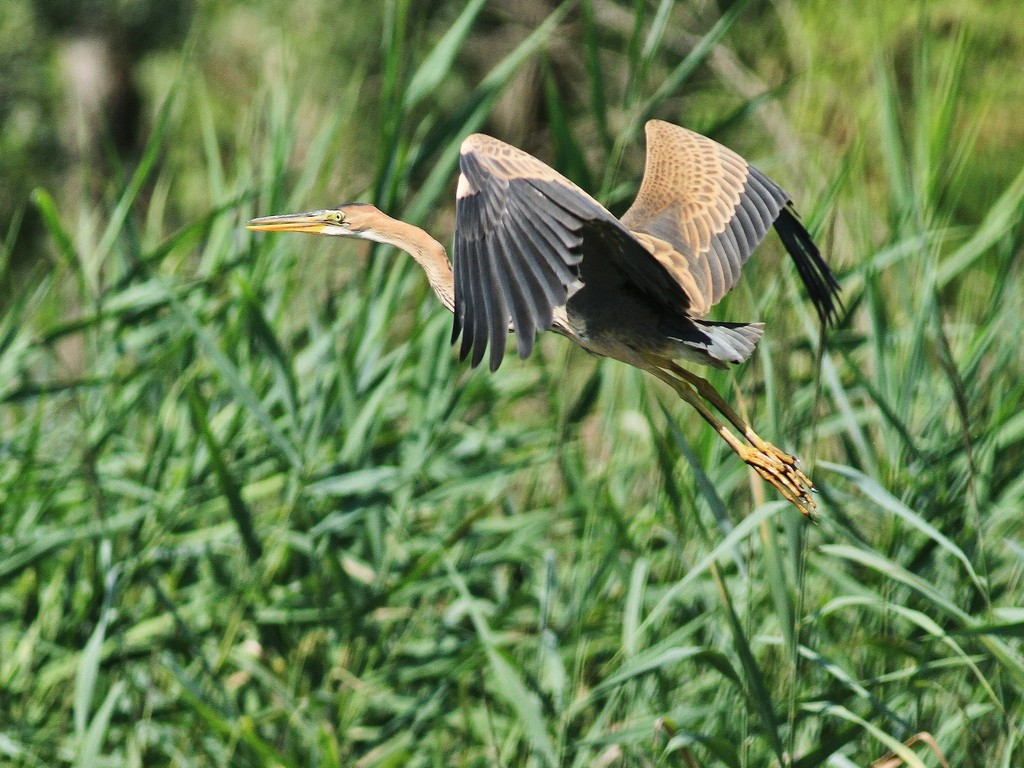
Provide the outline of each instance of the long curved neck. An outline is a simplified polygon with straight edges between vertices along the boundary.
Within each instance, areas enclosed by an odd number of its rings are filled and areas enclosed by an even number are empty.
[[[445,307],[454,313],[454,281],[451,266],[444,247],[423,230],[418,227],[392,218],[388,233],[373,232],[369,239],[390,245],[406,252],[423,268],[431,288]]]

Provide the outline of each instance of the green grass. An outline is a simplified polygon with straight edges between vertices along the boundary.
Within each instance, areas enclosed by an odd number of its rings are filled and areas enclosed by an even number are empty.
[[[733,4],[722,18],[674,3],[567,4],[542,23],[523,27],[487,3],[451,4],[428,19],[418,4],[396,0],[372,23],[373,47],[342,30],[320,48],[307,19],[278,43],[252,34],[267,76],[238,102],[207,65],[226,30],[260,28],[247,11],[207,12],[196,25],[191,53],[146,73],[161,98],[145,153],[99,200],[64,201],[54,189],[33,196],[50,232],[50,249],[0,319],[0,760],[9,765],[523,766],[865,766],[892,749],[911,767],[941,765],[925,742],[902,746],[918,732],[930,734],[951,765],[1015,766],[1022,757],[1024,498],[1024,367],[1015,320],[1024,310],[1020,253],[1024,155],[1006,151],[996,174],[974,149],[997,141],[973,107],[989,99],[988,115],[1011,108],[973,51],[989,51],[1011,21],[965,4],[846,20],[842,39],[831,25],[833,4]],[[817,325],[777,241],[765,245],[717,316],[770,323],[754,361],[710,378],[751,416],[763,436],[803,456],[821,490],[821,524],[811,525],[752,476],[698,416],[656,380],[546,337],[528,362],[511,356],[494,376],[458,363],[449,345],[450,321],[409,259],[388,250],[314,238],[251,236],[240,225],[252,215],[314,209],[345,199],[367,199],[450,240],[457,145],[471,130],[491,130],[551,160],[620,212],[632,197],[642,164],[642,122],[654,115],[709,132],[743,152],[789,189],[841,275],[849,315],[819,356]],[[854,61],[862,80],[845,101],[834,94]],[[310,64],[325,47],[346,57]]]

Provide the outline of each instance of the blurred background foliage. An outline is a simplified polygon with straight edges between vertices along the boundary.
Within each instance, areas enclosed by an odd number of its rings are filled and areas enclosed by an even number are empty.
[[[1024,311],[1021,222],[1024,193],[1024,35],[1017,0],[835,3],[824,0],[608,0],[265,2],[0,2],[0,614],[0,763],[15,765],[594,765],[861,766],[1018,765],[1021,757],[1024,369],[1015,319]],[[772,237],[715,316],[770,324],[754,361],[711,379],[753,417],[762,435],[804,457],[821,489],[822,522],[813,527],[765,491],[707,427],[655,381],[547,338],[527,363],[509,359],[496,376],[454,362],[448,318],[407,260],[384,249],[298,237],[250,237],[245,218],[365,199],[450,241],[458,142],[481,129],[547,159],[619,213],[630,203],[643,167],[642,124],[650,116],[681,123],[734,147],[788,189],[842,279],[848,316],[819,357],[817,328]]]

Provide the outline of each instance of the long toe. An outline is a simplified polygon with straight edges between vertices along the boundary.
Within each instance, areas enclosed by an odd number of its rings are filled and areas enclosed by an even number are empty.
[[[765,440],[748,428],[745,434],[748,439],[755,448],[763,453],[767,454],[776,458],[784,464],[794,467],[799,467],[800,463],[799,459],[781,450],[771,443]]]
[[[758,474],[771,484],[805,516],[813,519],[815,515],[816,503],[811,495],[814,490],[813,482],[798,466],[797,459],[766,443],[763,448],[750,448],[741,455],[744,461],[756,470]]]

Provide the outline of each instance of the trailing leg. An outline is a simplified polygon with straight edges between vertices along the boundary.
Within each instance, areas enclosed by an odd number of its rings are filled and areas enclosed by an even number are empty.
[[[669,360],[651,359],[643,368],[671,386],[681,398],[690,404],[719,434],[739,457],[772,485],[805,516],[813,517],[816,504],[811,495],[814,483],[799,469],[797,460],[759,437],[753,430],[724,400],[706,380],[687,371]],[[708,403],[712,404],[741,432],[749,443],[742,440],[729,430],[708,407]]]
[[[707,380],[683,368],[674,362],[669,361],[668,370],[691,384],[705,400],[709,402],[733,424],[747,439],[753,446],[763,451],[777,456],[781,461],[795,467],[799,466],[799,460],[783,451],[759,436],[748,422],[741,417],[710,384]],[[808,486],[814,491],[813,484],[807,479]]]

